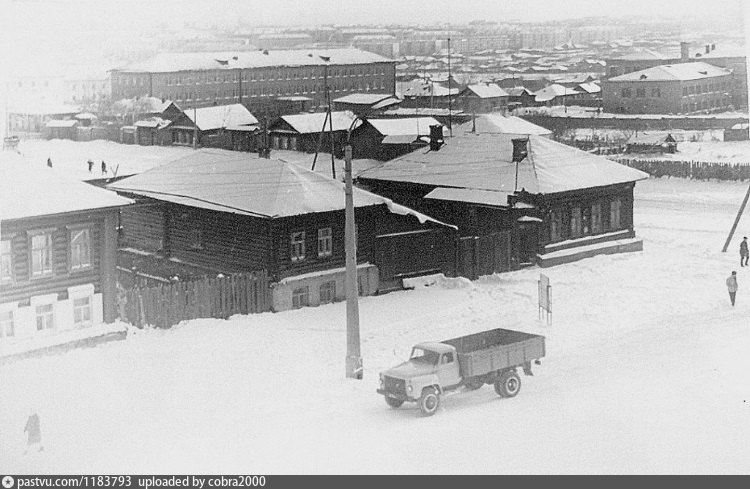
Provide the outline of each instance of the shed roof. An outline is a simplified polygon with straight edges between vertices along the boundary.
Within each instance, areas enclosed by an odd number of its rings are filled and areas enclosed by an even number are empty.
[[[208,150],[199,150],[188,156],[111,184],[108,188],[192,207],[264,218],[276,218],[339,210],[344,209],[344,184],[300,166],[277,159],[258,158],[247,154],[237,154]],[[429,217],[370,192],[354,188],[354,207],[365,207],[385,204],[391,212],[417,217],[422,222],[430,221],[443,224]]]
[[[326,112],[315,113],[297,114],[283,116],[280,118],[300,134],[311,134],[323,132],[331,130],[328,121],[323,128],[323,124],[326,120]],[[331,111],[331,118],[333,131],[347,131],[355,120],[356,117],[352,111]],[[362,123],[358,120],[355,127]]]
[[[610,82],[633,81],[687,81],[729,75],[731,71],[726,69],[717,67],[703,62],[695,62],[691,63],[681,63],[670,65],[662,65],[614,77],[609,79]]]
[[[505,192],[514,192],[516,165],[512,160],[512,140],[518,136],[503,134],[468,134],[451,138],[437,151],[429,151],[423,148],[389,161],[378,167],[362,172],[357,178],[412,183],[437,186]],[[518,188],[534,194],[550,194],[636,181],[647,178],[647,174],[599,156],[590,154],[543,137],[531,135],[529,139],[528,157],[518,164]]]
[[[189,109],[184,112],[187,117],[197,125],[199,130],[205,131],[234,126],[253,125],[258,124],[258,121],[243,104],[230,104],[232,105],[213,106],[194,109]]]
[[[283,66],[313,66],[362,64],[394,61],[379,55],[353,48],[323,50],[315,49],[243,51],[235,52],[201,52],[179,53],[160,53],[144,61],[133,63],[112,71],[162,73],[178,71],[244,69]],[[329,59],[327,63],[323,58]]]
[[[0,151],[0,220],[10,220],[121,206],[133,203],[130,199],[123,198],[113,192],[73,179],[53,168],[35,164],[26,160],[17,153],[9,151]]]

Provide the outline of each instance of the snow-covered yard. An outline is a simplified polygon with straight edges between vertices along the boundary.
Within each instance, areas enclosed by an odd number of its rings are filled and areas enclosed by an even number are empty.
[[[738,267],[738,241],[750,231],[750,220],[744,218],[727,254],[720,251],[748,184],[655,179],[636,184],[636,233],[644,239],[644,252],[602,256],[544,270],[530,269],[475,280],[446,279],[433,286],[360,299],[364,380],[345,380],[345,303],[279,313],[195,321],[164,331],[134,330],[127,340],[1,366],[0,380],[4,399],[0,421],[0,466],[10,473],[494,473],[750,473],[747,445],[750,426],[750,270]],[[376,393],[378,372],[404,359],[414,342],[443,339],[496,327],[525,330],[547,336],[547,355],[514,399],[500,399],[491,387],[446,397],[438,414],[424,419],[414,404],[391,410]],[[45,451],[24,456],[24,423],[32,407],[40,414]],[[549,327],[538,320],[536,302],[539,271],[551,277],[553,322]],[[738,306],[731,308],[723,279],[734,269],[739,270]]]

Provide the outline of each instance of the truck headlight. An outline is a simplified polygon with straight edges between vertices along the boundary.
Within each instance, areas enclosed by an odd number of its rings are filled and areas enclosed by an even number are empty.
[[[406,387],[408,388],[407,389],[410,394],[413,390],[412,386],[410,385]]]

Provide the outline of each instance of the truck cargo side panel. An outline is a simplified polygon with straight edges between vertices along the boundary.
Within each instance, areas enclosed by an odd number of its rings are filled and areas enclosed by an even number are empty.
[[[476,377],[492,372],[522,365],[526,362],[535,360],[544,356],[544,338],[536,335],[525,335],[532,337],[514,344],[493,346],[481,350],[458,354],[461,373],[464,378]]]

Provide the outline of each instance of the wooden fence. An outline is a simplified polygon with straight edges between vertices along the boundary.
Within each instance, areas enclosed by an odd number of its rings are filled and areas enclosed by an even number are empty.
[[[271,293],[268,277],[263,272],[257,273],[238,274],[224,277],[211,277],[185,282],[178,282],[147,287],[136,287],[121,294],[121,319],[139,327],[150,325],[162,328],[167,328],[177,324],[181,321],[198,318],[227,318],[235,314],[247,314],[271,311]]]
[[[705,162],[701,161],[668,160],[646,159],[618,158],[618,162],[624,165],[641,170],[652,176],[659,177],[665,176],[687,178],[699,180],[707,180],[711,179],[741,181],[750,180],[750,163]]]

